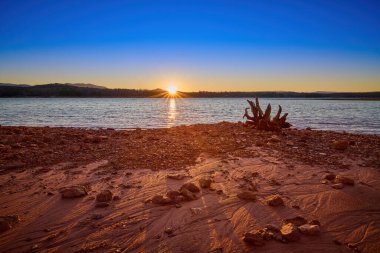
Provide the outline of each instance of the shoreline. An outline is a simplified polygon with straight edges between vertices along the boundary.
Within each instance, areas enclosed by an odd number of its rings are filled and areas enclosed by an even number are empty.
[[[0,216],[17,215],[19,220],[6,231],[1,232],[0,247],[9,252],[23,252],[30,250],[77,252],[150,252],[159,250],[175,252],[256,252],[319,251],[350,252],[356,249],[362,252],[376,252],[380,247],[379,236],[380,204],[373,200],[380,198],[380,136],[376,135],[344,133],[330,131],[298,129],[286,129],[279,133],[258,131],[247,127],[242,123],[221,122],[214,124],[200,124],[165,128],[126,130],[70,128],[60,127],[32,127],[0,126]],[[315,236],[300,234],[298,240],[293,242],[282,239],[264,240],[262,247],[243,240],[246,233],[262,229],[269,224],[281,228],[285,220],[300,216],[309,221],[316,220],[320,223],[320,233]],[[183,188],[186,183],[194,183],[198,189],[191,200],[172,199],[165,197]],[[62,191],[75,186],[84,187],[86,194],[73,199],[62,198]],[[284,204],[279,206],[268,206],[267,198],[274,195],[280,196]],[[104,202],[98,201],[99,194],[108,189],[114,197]],[[337,182],[339,176],[353,180],[354,185]],[[255,197],[250,199],[238,197],[247,191]],[[209,180],[209,184],[204,185],[205,180]]]

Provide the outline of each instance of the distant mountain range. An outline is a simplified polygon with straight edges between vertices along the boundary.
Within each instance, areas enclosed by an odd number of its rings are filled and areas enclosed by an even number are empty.
[[[0,97],[109,97],[136,98],[167,97],[168,95],[166,91],[161,89],[147,90],[137,89],[110,89],[105,87],[92,84],[74,83],[56,83],[37,85],[0,83]],[[256,96],[264,98],[299,98],[322,99],[367,99],[380,100],[380,92],[306,92],[283,92],[279,91],[257,92],[214,92],[200,91],[198,92],[178,92],[180,97],[199,98],[211,98],[215,97],[223,98],[234,97],[238,98],[251,97],[251,98]]]
[[[51,83],[49,84],[41,84],[44,85],[67,85],[76,87],[89,88],[107,89],[106,87],[92,84],[80,83],[62,83],[64,84],[58,83]],[[35,86],[37,85],[21,84],[4,83],[0,83],[0,87],[26,87]]]

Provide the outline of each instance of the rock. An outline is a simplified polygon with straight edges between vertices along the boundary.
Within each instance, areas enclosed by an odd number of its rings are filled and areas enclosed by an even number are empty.
[[[247,191],[243,191],[245,192],[242,192],[238,194],[237,193],[237,197],[243,200],[255,201],[256,200],[256,196],[253,192]]]
[[[321,183],[324,184],[328,184],[328,180],[321,180]]]
[[[107,202],[112,200],[113,195],[111,191],[107,190],[104,190],[96,196],[96,200],[99,202]]]
[[[0,233],[4,232],[12,228],[15,224],[19,223],[20,220],[18,216],[16,215],[10,215],[6,216],[0,216]]]
[[[345,140],[338,140],[340,141],[335,141],[332,143],[332,147],[337,150],[342,150],[340,151],[346,150],[349,146],[349,142]]]
[[[267,225],[263,228],[269,231],[276,232],[280,232],[280,229],[277,227],[271,224],[269,224]]]
[[[202,213],[202,208],[190,208],[190,210],[193,215],[197,215]]]
[[[174,230],[172,229],[174,228],[168,227],[164,229],[164,232],[169,235],[172,234],[173,234]]]
[[[100,208],[104,208],[109,206],[109,203],[105,202],[100,202],[96,203],[95,207]]]
[[[199,180],[199,184],[201,188],[210,188],[212,180],[211,182],[211,179],[202,178]]]
[[[335,179],[336,175],[332,173],[330,173],[326,175],[325,174],[324,179],[331,181]]]
[[[194,200],[198,199],[197,198],[196,194],[192,192],[185,188],[181,188],[180,191],[181,195],[185,198],[185,200],[189,201]]]
[[[166,196],[159,195],[155,195],[152,199],[152,203],[157,204],[164,205],[172,203],[172,200]]]
[[[277,206],[284,205],[284,202],[282,198],[278,195],[272,195],[268,197],[267,197],[266,201],[268,205],[273,206]]]
[[[269,138],[269,142],[274,142],[272,143],[278,142],[282,141],[281,140],[277,135],[273,135]]]
[[[61,194],[62,198],[76,198],[85,196],[89,193],[87,193],[87,189],[83,186],[74,186],[72,187],[66,188],[61,191]]]
[[[250,244],[257,246],[261,246],[265,245],[264,237],[263,235],[263,231],[257,230],[255,230],[244,234],[243,241]]]
[[[339,175],[338,174],[335,178],[334,182],[337,183],[346,184],[344,185],[349,185],[353,186],[355,183],[353,179],[343,176]]]
[[[295,241],[299,240],[300,235],[299,234],[298,229],[296,225],[292,223],[288,223],[284,225],[283,225],[280,231],[282,237],[288,241]]]
[[[307,224],[307,220],[304,218],[300,216],[296,216],[296,217],[288,219],[285,219],[284,222],[286,224],[291,223],[295,225],[296,226],[300,226],[306,224]]]
[[[345,186],[341,183],[338,183],[331,185],[332,188],[337,189],[343,189],[344,187]]]
[[[301,233],[307,235],[318,235],[320,232],[320,226],[318,225],[305,224],[298,227],[298,228]]]
[[[167,178],[171,179],[180,180],[184,179],[186,176],[182,174],[171,174],[167,175]]]
[[[317,220],[313,220],[308,223],[311,225],[316,225],[321,226],[320,222]]]
[[[186,184],[182,185],[181,189],[184,189],[182,188],[189,190],[191,192],[195,193],[200,192],[200,188],[193,183],[191,182],[187,183],[184,183]]]
[[[166,195],[167,197],[171,199],[175,199],[176,197],[181,196],[181,193],[179,191],[171,190],[167,192]]]

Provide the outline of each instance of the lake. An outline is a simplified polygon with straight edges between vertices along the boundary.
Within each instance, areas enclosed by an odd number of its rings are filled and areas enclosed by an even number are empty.
[[[21,126],[50,126],[122,129],[127,128],[158,128],[201,123],[214,123],[224,121],[235,122],[242,121],[244,110],[248,105],[245,98],[188,98],[184,99],[142,98],[0,98],[0,125]],[[288,120],[294,127],[301,128],[309,127],[324,130],[344,131],[357,133],[380,134],[380,101],[327,100],[293,99],[260,99],[261,104],[264,110],[268,102],[272,104],[272,115],[276,114],[279,103],[283,108],[283,112],[289,112]]]

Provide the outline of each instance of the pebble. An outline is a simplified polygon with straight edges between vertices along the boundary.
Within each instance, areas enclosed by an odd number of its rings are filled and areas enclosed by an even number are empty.
[[[343,176],[339,175],[338,174],[335,178],[334,182],[337,183],[341,183],[341,184],[353,186],[355,184],[354,180],[348,177]]]
[[[242,192],[238,194],[237,193],[237,197],[243,200],[255,201],[257,198],[256,199],[256,194],[252,193],[254,192],[247,191],[243,191],[245,192]]]
[[[298,227],[298,228],[301,233],[307,235],[316,235],[320,234],[320,226],[318,225],[305,224]]]
[[[199,184],[201,188],[210,188],[211,184],[212,180],[211,182],[211,179],[206,178],[202,178],[199,180]]]
[[[291,223],[286,223],[288,224],[283,225],[280,231],[282,237],[288,241],[295,241],[299,240],[300,237],[297,226],[295,224]]]
[[[9,215],[7,216],[0,216],[0,233],[3,232],[4,232],[12,228],[15,224],[19,223],[20,220],[18,216],[16,215]]]
[[[107,190],[104,190],[96,196],[96,200],[99,202],[107,202],[112,200],[113,195],[111,191]]]
[[[83,186],[71,186],[73,187],[66,188],[61,191],[61,194],[62,198],[76,198],[85,196],[88,194],[86,188]]]
[[[268,197],[267,197],[266,201],[269,206],[283,206],[284,204],[284,202],[282,198],[278,195],[272,195]]]
[[[265,243],[263,233],[261,230],[253,230],[253,231],[245,233],[244,236],[243,241],[250,244],[257,246],[261,246],[265,245]]]

